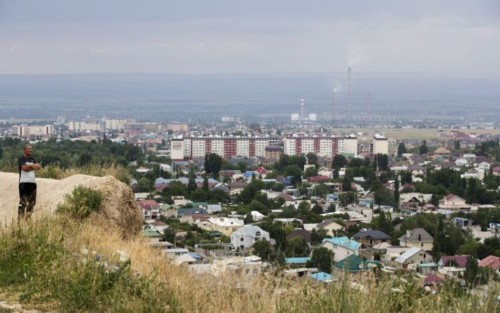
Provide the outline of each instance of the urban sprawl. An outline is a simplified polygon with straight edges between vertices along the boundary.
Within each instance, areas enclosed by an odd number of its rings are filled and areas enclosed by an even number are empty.
[[[50,140],[65,140],[134,145],[147,157],[127,164],[133,176],[130,183],[144,218],[143,235],[173,263],[185,266],[196,273],[217,273],[221,271],[235,271],[243,275],[257,275],[279,267],[289,279],[309,279],[326,284],[334,282],[347,273],[361,277],[412,272],[428,290],[432,290],[447,280],[477,289],[500,274],[500,240],[497,236],[500,225],[500,136],[493,127],[479,132],[468,128],[436,129],[424,138],[396,138],[377,130],[333,128],[314,124],[315,115],[305,124],[292,115],[292,122],[278,127],[262,126],[255,122],[246,124],[237,119],[225,118],[221,122],[201,126],[178,122],[148,123],[127,119],[111,119],[66,121],[60,116],[54,123],[8,120],[0,122],[0,135],[4,138],[20,138],[34,143]]]

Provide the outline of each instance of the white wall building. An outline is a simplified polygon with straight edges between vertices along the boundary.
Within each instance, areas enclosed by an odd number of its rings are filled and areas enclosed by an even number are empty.
[[[374,135],[371,147],[371,152],[374,154],[389,154],[389,148],[388,139],[385,137],[381,135],[377,134]]]
[[[252,225],[245,225],[237,230],[231,234],[231,242],[234,248],[245,249],[249,248],[256,242],[260,240],[264,240],[269,241],[270,239],[269,233],[261,229],[260,227]]]
[[[34,125],[30,126],[24,125],[22,125],[17,127],[17,132],[18,136],[23,137],[36,136],[40,136],[44,137],[51,136],[54,134],[54,129],[53,125],[42,125],[44,126]]]
[[[172,158],[177,160],[184,159],[201,158],[208,154],[215,153],[226,159],[237,156],[244,157],[265,157],[265,148],[268,146],[279,146],[281,141],[279,137],[229,137],[194,137],[180,137],[172,140],[171,143]],[[179,140],[183,140],[182,155],[180,153],[180,146],[177,141]],[[176,148],[175,158],[174,156],[174,148]]]
[[[354,136],[342,137],[315,135],[293,135],[283,139],[284,145],[284,154],[291,155],[300,155],[310,153],[314,153],[320,156],[328,157],[332,157],[338,154],[351,154],[355,157],[358,153],[358,139]]]

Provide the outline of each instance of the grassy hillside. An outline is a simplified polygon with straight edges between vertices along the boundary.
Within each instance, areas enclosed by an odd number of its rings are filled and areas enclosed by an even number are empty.
[[[80,223],[66,217],[59,216],[20,223],[0,230],[0,289],[27,308],[63,312],[427,312],[496,312],[499,308],[495,298],[499,290],[494,287],[487,293],[471,295],[453,285],[445,285],[441,291],[435,295],[425,292],[417,281],[383,279],[366,283],[353,289],[353,277],[344,279],[328,287],[304,281],[289,280],[270,274],[250,279],[229,273],[218,277],[193,275],[185,268],[168,264],[158,251],[147,247],[140,237],[123,241],[120,230],[96,224],[91,218]],[[118,251],[125,251],[130,259],[120,261]]]

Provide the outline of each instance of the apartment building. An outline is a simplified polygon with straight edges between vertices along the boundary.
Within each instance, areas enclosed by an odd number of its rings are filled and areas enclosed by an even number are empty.
[[[312,135],[302,135],[294,134],[283,139],[284,145],[284,154],[289,155],[300,155],[310,153],[314,153],[319,156],[328,157],[332,157],[338,154],[349,154],[355,156],[358,154],[358,142],[357,137],[353,136],[338,137],[336,136]]]
[[[208,154],[215,153],[226,159],[237,156],[244,157],[265,157],[266,151],[266,147],[271,146],[279,146],[281,143],[281,138],[277,137],[217,137],[213,136],[193,137],[195,136],[183,137],[182,136],[171,139],[171,156],[173,160],[177,160],[197,158],[201,158]]]

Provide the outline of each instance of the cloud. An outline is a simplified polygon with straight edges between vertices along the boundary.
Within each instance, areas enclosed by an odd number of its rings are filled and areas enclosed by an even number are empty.
[[[0,51],[11,51],[11,47],[31,47],[15,58],[6,54],[0,58],[0,72],[60,71],[113,72],[139,71],[182,72],[273,72],[344,71],[350,65],[357,71],[472,71],[499,72],[500,64],[494,58],[500,54],[500,1],[443,0],[439,1],[400,1],[394,0],[372,1],[321,1],[275,0],[233,1],[213,0],[209,2],[189,0],[178,2],[151,0],[142,1],[122,0],[71,2],[64,0],[45,1],[25,0],[22,5],[16,1],[5,1],[0,14]]]

